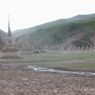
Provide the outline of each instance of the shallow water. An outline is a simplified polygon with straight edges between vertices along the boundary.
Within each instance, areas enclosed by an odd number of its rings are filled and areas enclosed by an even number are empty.
[[[42,67],[33,65],[34,66],[30,65],[25,65],[24,63],[24,65],[10,64],[0,64],[0,69],[27,69],[40,72],[44,72],[57,73],[70,74],[76,75],[89,76],[95,76],[95,72],[90,72],[84,71],[86,72],[82,71],[73,71],[67,70],[69,71],[65,70],[57,70],[49,68]]]
[[[68,71],[60,70],[56,70],[48,68],[40,67],[36,66],[32,66],[30,65],[28,66],[27,67],[27,68],[35,71],[44,72],[49,72],[53,73],[53,72],[57,73],[70,74],[78,75],[89,76],[95,76],[95,72],[90,72],[76,71]]]

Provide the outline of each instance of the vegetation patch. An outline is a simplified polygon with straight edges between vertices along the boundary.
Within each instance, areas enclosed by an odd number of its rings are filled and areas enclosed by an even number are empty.
[[[63,69],[65,68],[74,69],[78,70],[76,69],[80,69],[84,70],[82,69],[86,70],[84,69],[91,70],[95,70],[95,52],[83,52],[77,53],[79,52],[73,53],[74,52],[70,53],[53,53],[39,54],[35,54],[24,56],[23,58],[19,59],[0,59],[0,63],[3,64],[1,63],[8,64],[29,64],[33,65],[42,66],[53,68],[58,68]]]

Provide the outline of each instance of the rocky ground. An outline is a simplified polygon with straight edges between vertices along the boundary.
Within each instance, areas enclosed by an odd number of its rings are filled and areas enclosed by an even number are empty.
[[[30,70],[27,69],[22,66],[19,66],[15,67],[13,64],[13,68],[7,65],[7,67],[5,66],[1,66],[0,64],[0,95],[95,95],[95,77],[88,77],[72,75],[62,74],[56,73],[42,72],[38,72]],[[22,67],[24,68],[22,69],[21,67]]]

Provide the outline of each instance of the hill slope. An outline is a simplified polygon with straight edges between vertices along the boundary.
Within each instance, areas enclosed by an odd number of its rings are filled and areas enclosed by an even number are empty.
[[[92,14],[88,15],[80,15],[67,19],[62,19],[51,22],[37,26],[27,29],[23,30],[19,30],[14,33],[16,34],[18,41],[24,37],[27,36],[27,40],[30,44],[34,43],[38,43],[47,45],[51,47],[56,46],[60,45],[59,44],[63,45],[64,48],[68,48],[72,46],[73,44],[76,47],[87,47],[94,46],[95,42],[94,40],[95,36],[95,14]],[[21,34],[18,36],[17,37],[18,34],[19,33]]]
[[[0,49],[2,47],[4,38],[5,38],[7,34],[2,30],[0,30]]]

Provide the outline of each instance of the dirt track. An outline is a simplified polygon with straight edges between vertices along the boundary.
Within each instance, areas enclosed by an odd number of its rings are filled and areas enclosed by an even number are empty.
[[[95,77],[86,77],[71,75],[70,76],[65,74],[52,73],[42,72],[36,72],[29,70],[25,69],[21,69],[21,65],[20,68],[18,65],[18,68],[1,68],[0,71],[0,95],[95,95]]]

